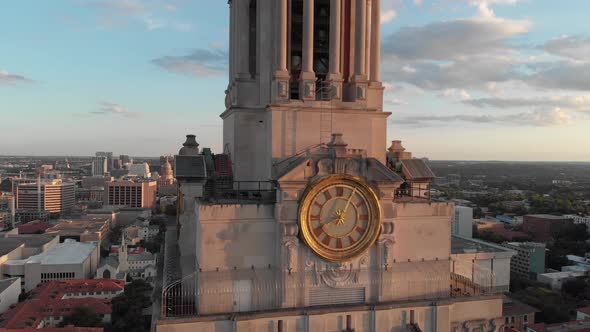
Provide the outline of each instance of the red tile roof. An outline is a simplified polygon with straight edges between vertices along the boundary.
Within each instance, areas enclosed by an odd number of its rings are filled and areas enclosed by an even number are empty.
[[[0,316],[2,322],[0,322],[0,328],[7,328],[18,329],[38,326],[45,317],[52,316],[69,316],[76,307],[86,307],[98,314],[110,314],[112,311],[110,299],[103,299],[87,297],[81,298],[64,298],[64,296],[72,293],[106,291],[115,292],[124,290],[125,283],[119,280],[101,279],[88,279],[81,280],[53,281],[41,284],[33,290],[30,299],[13,307]]]
[[[3,331],[10,332],[102,332],[105,330],[102,328],[76,327],[74,326],[65,326],[67,327],[59,328],[46,328],[36,329],[32,328],[16,329],[9,329]]]
[[[54,281],[43,283],[33,290],[33,298],[42,298],[49,299],[47,298],[62,299],[66,294],[85,292],[112,292],[123,291],[125,286],[125,282],[120,280],[102,279],[80,279],[76,280],[72,280]]]
[[[40,220],[36,220],[18,226],[18,233],[21,234],[34,234],[40,232],[40,233],[44,233],[47,229],[52,227],[53,225],[47,222],[39,221]]]
[[[38,326],[45,317],[52,316],[67,316],[71,314],[76,307],[86,307],[98,314],[109,314],[112,312],[110,300],[105,299],[87,298],[75,298],[54,300],[52,299],[40,299],[34,298],[18,304],[17,306],[5,312],[1,317],[3,321],[0,324],[0,328],[15,329]]]
[[[578,308],[577,311],[587,315],[590,315],[590,306],[585,306],[587,307]]]
[[[534,313],[540,311],[536,309],[535,308],[523,303],[514,301],[512,302],[508,302],[503,304],[503,311],[502,315],[505,316],[511,316],[529,314]]]

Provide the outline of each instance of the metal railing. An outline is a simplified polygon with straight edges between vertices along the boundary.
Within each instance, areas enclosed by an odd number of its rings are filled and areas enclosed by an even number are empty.
[[[234,181],[230,179],[209,179],[205,186],[205,200],[217,204],[270,204],[276,202],[276,193],[277,185],[275,181]]]
[[[444,299],[454,297],[465,297],[498,294],[504,290],[493,286],[493,280],[477,283],[464,276],[452,273],[440,273],[441,264],[433,266],[428,264],[433,262],[415,262],[413,263],[399,263],[387,269],[356,270],[348,268],[338,268],[315,271],[294,272],[290,273],[272,268],[205,272],[196,272],[168,285],[163,289],[161,314],[163,318],[191,317],[240,312],[263,312],[285,309],[298,309],[320,307],[326,305],[356,305]],[[494,277],[487,270],[484,274]]]

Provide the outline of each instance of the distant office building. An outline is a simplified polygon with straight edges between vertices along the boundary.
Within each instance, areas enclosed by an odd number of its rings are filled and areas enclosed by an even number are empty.
[[[582,224],[586,225],[587,229],[590,230],[590,216],[569,215],[565,215],[562,217],[567,218],[573,220],[574,223],[577,224]]]
[[[120,155],[119,158],[123,166],[132,162],[132,160],[129,155]]]
[[[157,181],[112,181],[107,183],[106,205],[113,206],[137,208],[153,208],[155,204],[156,199],[157,185]]]
[[[113,167],[113,153],[111,152],[96,152],[95,155],[97,157],[103,157],[107,159],[107,167],[105,168],[105,172],[106,172],[110,171]]]
[[[108,158],[103,156],[97,156],[93,158],[92,159],[92,175],[95,176],[102,176],[106,173],[108,172]]]
[[[511,259],[511,273],[514,275],[525,278],[536,280],[537,275],[545,272],[545,244],[532,242],[507,242],[502,245],[507,248],[515,250],[518,254]]]
[[[142,163],[140,164],[133,164],[129,165],[129,175],[132,175],[141,177],[146,178],[150,177],[150,169],[148,164],[146,163]]]
[[[455,210],[452,222],[452,235],[458,235],[469,238],[472,238],[473,228],[473,209],[469,207],[461,206],[455,206]]]
[[[37,182],[37,178],[26,178],[20,177],[18,178],[13,178],[11,182],[12,182],[12,193],[15,197],[16,199],[17,193],[17,189],[20,184],[24,184],[33,183]],[[18,206],[18,201],[17,204]]]
[[[525,215],[523,219],[523,231],[527,233],[531,234],[533,241],[538,242],[546,243],[559,233],[559,231],[568,225],[573,223],[572,219],[565,216],[557,216],[545,214],[537,214],[535,215]]]
[[[8,228],[13,227],[16,221],[16,207],[15,198],[13,194],[7,193],[0,193],[0,229],[4,229]]]
[[[53,180],[49,181],[42,181],[39,183],[19,184],[17,191],[17,208],[20,210],[48,211],[52,214],[62,214],[70,212],[75,207],[75,183],[71,182],[65,182],[61,180]]]

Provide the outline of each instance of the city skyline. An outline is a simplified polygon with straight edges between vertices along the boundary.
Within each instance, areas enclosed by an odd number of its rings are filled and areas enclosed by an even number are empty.
[[[0,35],[4,43],[0,61],[0,108],[3,118],[0,128],[0,155],[89,155],[104,150],[133,155],[150,156],[176,153],[187,133],[195,133],[200,145],[221,153],[222,122],[219,116],[224,109],[224,91],[227,86],[227,63],[229,12],[225,1],[208,1],[204,11],[200,2],[186,0],[168,1],[72,1],[45,2],[13,1],[0,25]],[[402,139],[415,156],[443,160],[590,161],[583,142],[590,137],[585,130],[589,126],[590,96],[590,65],[586,60],[590,46],[590,27],[584,25],[584,14],[590,5],[580,0],[570,0],[567,7],[548,0],[541,1],[495,0],[435,1],[384,1],[382,75],[387,87],[385,110],[392,113],[388,125],[388,139]]]

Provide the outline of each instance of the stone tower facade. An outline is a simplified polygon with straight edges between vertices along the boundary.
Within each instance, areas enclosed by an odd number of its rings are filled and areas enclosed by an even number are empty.
[[[273,163],[319,145],[328,143],[333,132],[343,133],[350,147],[367,150],[368,156],[382,159],[385,146],[387,113],[383,113],[383,88],[379,77],[380,51],[380,0],[231,0],[230,5],[230,58],[229,83],[226,93],[226,110],[221,116],[224,121],[224,149],[232,155],[236,180],[265,181],[273,178],[272,167]]]

